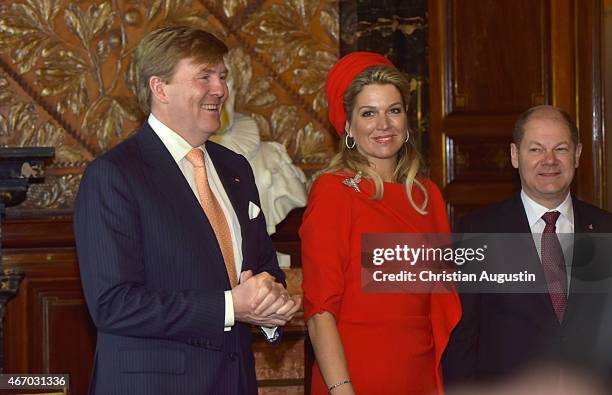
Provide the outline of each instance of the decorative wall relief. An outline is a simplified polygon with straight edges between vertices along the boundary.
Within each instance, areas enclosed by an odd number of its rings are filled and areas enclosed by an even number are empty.
[[[229,0],[192,1],[188,0],[17,0],[0,5],[0,146],[52,146],[56,148],[56,158],[47,171],[47,183],[32,189],[24,208],[70,209],[83,171],[87,163],[128,136],[144,119],[133,94],[134,74],[132,54],[141,37],[148,31],[164,25],[188,24],[212,31],[225,41],[232,50],[227,59],[240,72],[236,77],[238,91],[236,109],[257,120],[264,140],[272,140],[284,144],[293,161],[308,173],[321,168],[332,154],[336,143],[327,120],[323,85],[326,73],[338,56],[338,1],[319,0],[263,1]]]
[[[337,1],[292,0],[276,3],[271,2],[250,17],[248,21],[241,29],[242,35],[252,48],[261,65],[267,68],[267,72],[276,76],[275,81],[292,104],[284,105],[282,100],[270,115],[270,124],[266,125],[263,118],[257,118],[263,131],[269,131],[268,138],[283,143],[294,160],[303,165],[325,163],[331,155],[330,147],[336,143],[325,143],[329,138],[324,85],[326,74],[337,58],[338,36],[338,14]],[[303,166],[307,169],[311,166]]]

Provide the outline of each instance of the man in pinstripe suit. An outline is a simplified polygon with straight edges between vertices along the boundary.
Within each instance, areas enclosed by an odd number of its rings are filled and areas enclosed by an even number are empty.
[[[219,128],[221,107],[227,94],[223,57],[228,48],[210,33],[187,27],[169,27],[153,31],[143,38],[135,53],[138,101],[149,118],[135,134],[91,163],[83,177],[76,203],[74,217],[76,240],[83,287],[89,311],[98,330],[95,361],[90,390],[91,394],[257,394],[251,340],[251,324],[263,327],[269,341],[277,341],[279,334],[276,327],[284,325],[300,307],[299,297],[289,297],[284,287],[284,276],[278,265],[272,243],[268,236],[252,172],[245,158],[206,139]],[[209,191],[215,200],[228,237],[220,238],[212,215],[203,209],[206,199],[201,193],[196,168],[188,157],[195,150],[202,150]]]

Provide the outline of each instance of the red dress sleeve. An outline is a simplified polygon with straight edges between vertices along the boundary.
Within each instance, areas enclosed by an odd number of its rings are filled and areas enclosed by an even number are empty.
[[[327,311],[337,317],[340,307],[345,285],[344,273],[348,270],[350,246],[351,200],[347,193],[348,187],[341,183],[341,177],[330,174],[322,174],[312,186],[302,224],[299,231],[301,243],[304,301],[304,320],[307,321],[312,315]]]

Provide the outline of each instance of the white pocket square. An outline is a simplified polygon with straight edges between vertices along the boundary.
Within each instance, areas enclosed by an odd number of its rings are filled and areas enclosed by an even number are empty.
[[[249,219],[251,219],[251,220],[257,217],[261,211],[261,209],[255,204],[251,201],[249,201],[248,214],[249,212]]]

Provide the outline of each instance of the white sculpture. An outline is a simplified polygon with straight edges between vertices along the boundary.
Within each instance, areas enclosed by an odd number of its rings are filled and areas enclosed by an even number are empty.
[[[210,139],[246,157],[252,167],[266,221],[268,234],[273,234],[276,230],[276,225],[282,221],[293,208],[306,206],[307,196],[305,185],[306,178],[301,169],[293,164],[284,146],[276,142],[261,142],[260,137],[260,131],[254,119],[246,115],[234,112],[235,90],[233,80],[228,76],[229,95],[224,104],[221,116],[222,122],[221,129]]]

